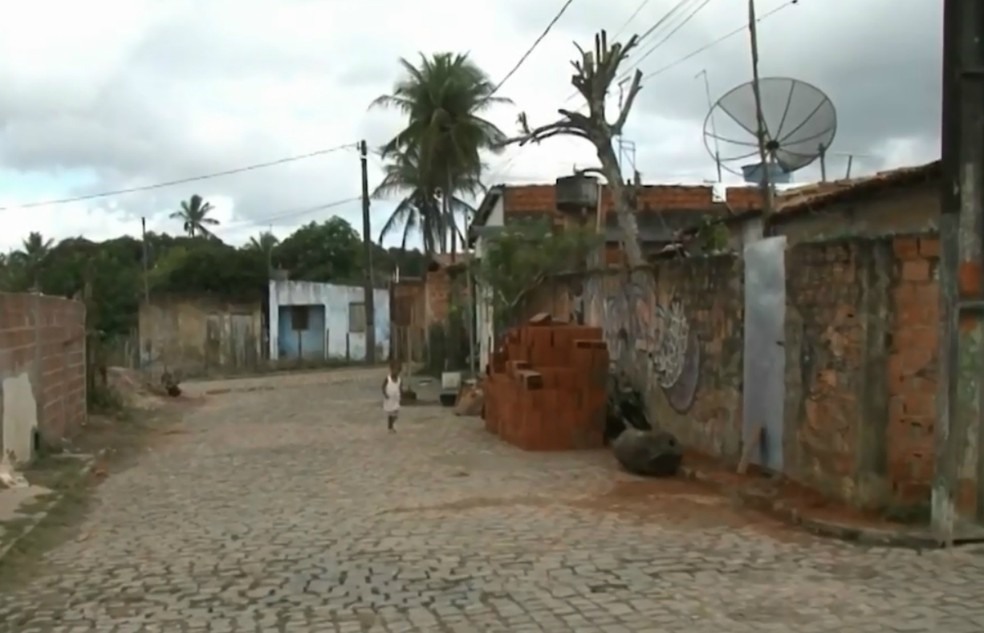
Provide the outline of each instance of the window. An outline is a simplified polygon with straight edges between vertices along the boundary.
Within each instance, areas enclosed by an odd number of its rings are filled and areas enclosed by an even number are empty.
[[[349,304],[349,333],[365,333],[366,329],[366,316],[364,303],[360,302],[353,302]]]
[[[307,330],[309,323],[309,306],[291,306],[291,323],[292,329],[296,331],[301,330]]]

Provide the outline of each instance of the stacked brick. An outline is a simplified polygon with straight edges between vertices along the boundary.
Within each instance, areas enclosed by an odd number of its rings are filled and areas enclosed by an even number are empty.
[[[485,385],[485,422],[487,430],[497,434],[505,441],[525,450],[536,451],[554,451],[599,448],[604,445],[603,437],[606,414],[606,391],[609,361],[607,348],[600,328],[553,323],[531,323],[508,332],[503,350],[493,355]]]

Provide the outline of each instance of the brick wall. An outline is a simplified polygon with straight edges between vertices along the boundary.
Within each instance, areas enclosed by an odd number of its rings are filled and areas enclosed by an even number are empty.
[[[886,241],[845,241],[799,244],[786,251],[785,402],[785,468],[789,476],[840,499],[860,500],[867,496],[879,496],[884,466],[883,452],[886,397],[884,375],[890,251]]]
[[[3,421],[3,438],[24,440],[23,429],[15,429],[26,417],[20,414],[32,408],[36,411],[37,426],[44,440],[53,443],[76,432],[86,417],[85,309],[83,303],[55,297],[0,293],[0,376],[4,386],[0,393],[0,401],[8,411],[18,410],[19,414]],[[18,387],[27,383],[31,389],[23,390]],[[13,450],[14,446],[3,446],[4,450]],[[27,458],[18,454],[18,461]]]
[[[622,275],[605,277],[600,297],[587,297],[587,322],[602,326],[612,358],[644,384],[651,418],[655,424],[676,434],[682,443],[701,452],[736,460],[740,451],[743,320],[743,268],[741,258],[731,255],[660,261],[654,268],[655,296],[648,296],[643,288],[626,280]]]
[[[866,239],[858,238],[795,245],[786,252],[787,313],[786,318],[786,438],[787,474],[840,499],[865,507],[928,505],[935,464],[934,427],[936,412],[939,331],[938,278],[939,242],[934,236],[904,236]],[[974,506],[976,447],[967,445],[959,503],[962,510],[970,512]]]
[[[939,258],[939,243],[937,238],[900,237],[893,240],[894,259],[892,297],[892,327],[888,363],[889,414],[887,440],[888,477],[894,496],[902,503],[928,500],[935,461],[934,432],[938,375],[939,316],[937,270]]]

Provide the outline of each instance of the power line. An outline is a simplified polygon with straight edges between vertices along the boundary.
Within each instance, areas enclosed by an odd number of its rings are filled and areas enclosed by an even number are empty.
[[[648,79],[667,71],[676,66],[687,61],[697,55],[722,42],[746,31],[748,27],[747,23],[725,34],[669,64],[649,73],[643,76],[643,80]],[[798,3],[798,0],[787,0],[786,2],[761,15],[755,22],[759,23],[782,10]]]
[[[624,72],[622,76],[618,79],[618,82],[623,81],[630,76],[635,69],[639,67],[643,61],[664,44],[675,34],[701,11],[705,7],[709,4],[710,0],[704,0],[698,5],[688,14],[664,37],[647,50],[642,56],[638,58],[632,66]]]
[[[667,21],[675,15],[677,11],[681,9],[686,4],[696,0],[681,0],[675,5],[647,30],[639,38],[639,43],[641,43],[651,35]]]
[[[515,65],[494,88],[489,97],[495,94],[518,70],[547,35],[573,2],[573,0],[566,0],[558,12],[548,24],[544,30],[523,55]]]
[[[152,190],[246,172],[298,161],[331,153],[344,149],[355,147],[354,143],[346,144],[319,150],[305,154],[292,156],[266,162],[253,164],[237,168],[175,180],[117,190],[106,191],[74,197],[33,202],[5,207],[0,207],[0,211],[5,211],[71,203],[125,194]]]
[[[637,45],[641,43],[658,29],[671,18],[686,4],[695,0],[680,0],[665,13],[641,35],[638,38]],[[569,102],[580,95],[580,91],[574,91],[565,99],[565,103]]]
[[[649,3],[652,0],[643,0],[625,22],[618,29],[612,39],[617,39],[621,34],[628,26]]]
[[[228,223],[218,229],[239,228],[244,228],[252,226],[257,226],[268,225],[274,222],[286,219],[305,215],[333,208],[361,200],[361,196],[356,196],[344,199],[309,207],[296,208],[268,216],[263,218],[253,219],[245,219]]]

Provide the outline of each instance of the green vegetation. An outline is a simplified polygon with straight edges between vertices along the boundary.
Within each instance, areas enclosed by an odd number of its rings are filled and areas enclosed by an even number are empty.
[[[425,252],[446,252],[449,236],[452,254],[474,209],[465,200],[481,193],[482,152],[497,152],[505,139],[504,132],[480,115],[491,106],[508,100],[494,95],[495,87],[486,73],[465,55],[444,52],[429,56],[421,55],[419,66],[401,58],[402,75],[395,85],[391,94],[379,96],[371,105],[393,108],[406,115],[405,127],[380,149],[380,153],[385,162],[385,178],[373,194],[378,197],[399,194],[404,196],[383,228],[380,238],[403,225],[404,245],[409,232],[418,231],[423,235]]]
[[[589,251],[600,243],[601,237],[589,229],[572,227],[557,230],[542,222],[530,222],[506,227],[503,232],[488,241],[488,247],[481,260],[475,268],[475,275],[488,290],[495,317],[497,332],[512,325],[517,312],[521,310],[523,299],[546,279],[560,273],[576,272],[584,269]]]
[[[188,236],[148,233],[145,239],[148,262],[147,286],[151,294],[195,295],[204,294],[234,299],[263,297],[271,267],[286,270],[291,279],[361,285],[364,255],[360,236],[344,219],[337,217],[305,225],[280,242],[270,233],[261,233],[240,249],[224,243],[204,226],[217,226],[217,222],[206,216],[211,205],[195,195],[176,214]],[[136,326],[139,305],[144,295],[143,257],[145,248],[141,240],[128,236],[96,242],[78,236],[56,243],[36,232],[30,234],[16,251],[0,256],[0,291],[25,292],[34,288],[51,295],[88,300],[90,329],[103,340],[128,335]],[[423,276],[427,261],[420,252],[374,247],[373,260],[378,284],[384,284],[398,265],[403,276]]]

